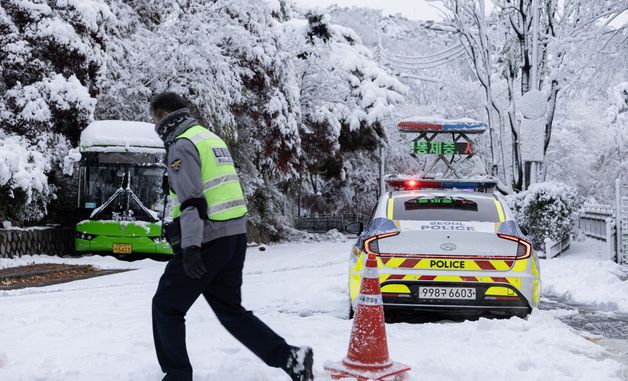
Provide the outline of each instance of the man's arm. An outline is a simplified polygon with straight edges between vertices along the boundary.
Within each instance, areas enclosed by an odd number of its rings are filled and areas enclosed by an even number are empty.
[[[171,145],[169,155],[168,172],[169,182],[171,187],[176,194],[181,207],[181,215],[180,219],[181,227],[181,247],[184,249],[195,246],[200,248],[202,241],[204,223],[199,214],[202,213],[206,214],[207,205],[203,192],[201,177],[201,164],[199,155],[193,143],[186,139],[178,139]]]

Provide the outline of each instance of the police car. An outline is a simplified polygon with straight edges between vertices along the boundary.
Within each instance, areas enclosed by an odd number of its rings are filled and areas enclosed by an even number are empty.
[[[349,283],[350,297],[353,304],[359,294],[362,270],[367,256],[372,253],[377,257],[383,301],[386,312],[400,311],[442,311],[513,316],[525,316],[540,303],[540,276],[539,261],[530,243],[520,229],[506,203],[500,195],[492,192],[496,181],[458,181],[392,178],[386,183],[395,190],[386,193],[379,200],[365,229],[361,223],[349,224],[346,230],[359,235],[350,255]]]

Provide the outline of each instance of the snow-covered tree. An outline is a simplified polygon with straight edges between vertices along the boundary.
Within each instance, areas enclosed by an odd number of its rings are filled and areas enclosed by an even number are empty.
[[[296,178],[301,169],[301,145],[298,128],[300,117],[299,93],[291,55],[285,45],[286,39],[277,17],[286,13],[287,9],[277,8],[265,2],[252,2],[240,0],[221,0],[216,2],[190,1],[160,8],[168,10],[161,14],[158,21],[136,14],[125,19],[130,20],[121,34],[110,39],[109,44],[112,57],[111,69],[106,82],[106,92],[99,100],[98,116],[104,118],[147,119],[147,101],[153,94],[166,90],[176,91],[188,100],[194,113],[203,123],[223,137],[229,144],[240,172],[251,209],[251,221],[255,224],[269,226],[268,235],[277,235],[274,227],[289,223],[276,209],[284,205],[285,195],[278,191]],[[136,1],[129,5],[122,3],[111,4],[115,13],[144,12],[152,6],[152,2]]]
[[[449,25],[455,29],[463,44],[479,81],[485,89],[489,123],[499,127],[501,165],[508,180],[512,167],[514,188],[521,189],[524,183],[524,164],[519,153],[521,116],[519,101],[522,95],[531,90],[542,90],[546,95],[549,105],[545,118],[545,152],[549,146],[559,92],[575,77],[588,70],[587,59],[589,54],[599,54],[594,46],[613,44],[625,45],[621,38],[616,38],[613,42],[611,37],[621,32],[608,27],[608,23],[628,9],[628,4],[624,1],[607,0],[594,2],[579,0],[563,2],[551,0],[538,1],[539,6],[536,12],[532,7],[533,1],[494,0],[495,10],[488,12],[485,0],[447,0],[443,2],[449,16]],[[511,137],[511,147],[503,147],[507,136]],[[584,44],[592,44],[586,49],[582,49]],[[505,91],[506,97],[498,96]]]
[[[371,51],[363,45],[360,38],[353,30],[331,23],[327,14],[319,10],[309,12],[304,20],[296,18],[285,23],[284,27],[291,38],[291,49],[297,61],[298,76],[300,80],[300,98],[302,113],[301,137],[304,151],[308,154],[305,158],[306,173],[303,177],[306,205],[314,211],[321,212],[349,207],[355,209],[355,205],[367,205],[364,210],[374,204],[378,183],[376,150],[387,139],[381,122],[391,113],[394,105],[401,103],[406,89],[398,80],[388,74],[374,61]]]
[[[71,144],[77,144],[80,130],[92,120],[98,91],[98,82],[104,69],[105,55],[102,44],[106,27],[114,18],[107,5],[98,0],[66,0],[62,1],[24,0],[7,0],[0,3],[0,116],[0,144],[6,150],[13,147],[7,157],[20,152],[19,157],[27,157],[26,162],[18,161],[8,166],[10,175],[0,180],[0,203],[9,206],[6,217],[21,220],[39,219],[44,216],[51,189],[41,176],[57,171],[61,172],[62,159]],[[24,191],[24,197],[10,202],[17,190]],[[37,213],[24,212],[29,208],[39,209]],[[33,174],[29,185],[25,173]],[[20,145],[25,152],[18,150],[15,145]]]
[[[548,176],[573,185],[577,189],[579,194],[600,203],[610,204],[614,202],[614,185],[615,179],[627,180],[628,166],[628,116],[628,82],[621,82],[610,87],[605,95],[591,99],[576,98],[567,110],[559,112],[552,141],[548,150]],[[591,88],[593,94],[596,86]]]

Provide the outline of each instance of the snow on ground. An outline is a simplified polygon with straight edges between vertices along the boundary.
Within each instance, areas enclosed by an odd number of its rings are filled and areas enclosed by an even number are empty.
[[[40,288],[0,292],[0,380],[160,380],[161,374],[154,353],[151,331],[150,307],[151,299],[165,264],[147,260],[130,263],[109,258],[91,257],[64,259],[45,257],[31,257],[15,261],[20,264],[31,262],[49,262],[89,263],[108,268],[137,268],[133,271]],[[602,347],[582,337],[557,318],[566,311],[535,311],[528,319],[486,320],[458,323],[450,322],[423,324],[398,323],[386,326],[392,359],[410,364],[413,368],[408,380],[478,380],[503,378],[513,380],[620,380],[622,369],[619,363],[610,359]],[[322,370],[324,362],[340,360],[346,353],[352,321],[346,320],[346,272],[350,241],[340,242],[291,243],[271,246],[264,252],[250,247],[245,268],[243,295],[245,305],[293,344],[314,346],[316,379],[329,380]],[[287,380],[282,371],[268,368],[237,342],[221,327],[202,298],[192,308],[187,318],[188,347],[195,370],[195,380]],[[574,261],[597,261],[578,254],[587,247],[574,244],[574,260],[567,257],[542,262],[548,273],[547,289],[554,292],[567,283],[556,264],[563,262],[575,268]],[[0,266],[6,266],[9,260],[0,260]],[[572,286],[580,290],[580,282]]]
[[[608,259],[605,243],[590,239],[583,242],[574,242],[567,252],[553,259],[542,261],[541,265],[542,281],[542,294],[555,296],[578,303],[593,305],[602,310],[628,312],[628,272],[619,265]]]

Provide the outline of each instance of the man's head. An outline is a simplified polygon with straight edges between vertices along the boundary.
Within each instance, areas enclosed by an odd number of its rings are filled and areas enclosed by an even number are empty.
[[[154,124],[158,124],[164,117],[173,112],[187,107],[185,100],[179,95],[173,92],[167,91],[156,95],[151,99],[150,106],[150,113]]]

